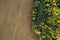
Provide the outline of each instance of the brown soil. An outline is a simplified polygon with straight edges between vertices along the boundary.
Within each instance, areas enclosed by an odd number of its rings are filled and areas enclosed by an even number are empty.
[[[0,0],[0,40],[36,40],[36,39],[32,30],[31,25],[31,14],[32,4],[32,0]]]

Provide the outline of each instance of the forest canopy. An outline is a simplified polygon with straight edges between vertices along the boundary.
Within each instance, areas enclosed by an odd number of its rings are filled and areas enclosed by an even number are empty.
[[[33,30],[37,35],[39,39],[40,40],[60,40],[60,0],[34,0],[33,7],[32,13],[33,11],[32,15],[33,19],[32,17],[32,26]]]

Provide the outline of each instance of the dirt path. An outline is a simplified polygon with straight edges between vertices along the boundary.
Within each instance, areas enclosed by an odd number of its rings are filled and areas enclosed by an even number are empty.
[[[0,0],[0,40],[35,40],[35,38],[31,29],[31,12],[32,0]]]

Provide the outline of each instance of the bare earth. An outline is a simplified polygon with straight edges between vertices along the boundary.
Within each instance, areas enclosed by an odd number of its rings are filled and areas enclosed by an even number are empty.
[[[35,36],[32,34],[34,34],[31,27],[31,12],[32,0],[0,0],[0,40],[36,40]]]

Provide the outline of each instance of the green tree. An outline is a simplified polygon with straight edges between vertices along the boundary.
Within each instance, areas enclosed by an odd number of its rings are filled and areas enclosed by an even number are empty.
[[[39,40],[56,40],[58,39],[57,36],[60,35],[60,30],[59,30],[60,29],[60,1],[59,0],[35,0],[34,4],[33,4],[33,10],[32,10],[33,14],[32,15],[33,16],[33,22],[32,22],[33,27],[32,27],[34,31],[38,35],[39,38]],[[59,30],[59,31],[58,30]]]

